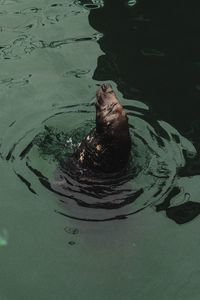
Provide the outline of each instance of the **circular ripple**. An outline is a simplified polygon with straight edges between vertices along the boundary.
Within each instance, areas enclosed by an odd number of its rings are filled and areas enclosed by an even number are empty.
[[[129,215],[136,213],[148,206],[161,203],[169,194],[176,183],[177,177],[177,170],[185,165],[185,157],[194,157],[196,152],[192,144],[182,136],[171,126],[165,122],[155,120],[147,109],[130,106],[125,106],[129,119],[130,130],[132,138],[132,151],[129,166],[126,174],[120,177],[112,176],[103,179],[78,182],[66,171],[62,170],[60,163],[73,153],[76,146],[95,125],[94,117],[95,113],[94,106],[87,104],[55,107],[48,112],[41,113],[39,122],[33,126],[33,122],[28,121],[30,128],[22,129],[18,120],[11,123],[1,145],[1,157],[8,161],[15,173],[31,192],[39,195],[42,190],[50,191],[54,193],[59,202],[56,212],[75,219],[91,221],[101,221],[125,218]]]

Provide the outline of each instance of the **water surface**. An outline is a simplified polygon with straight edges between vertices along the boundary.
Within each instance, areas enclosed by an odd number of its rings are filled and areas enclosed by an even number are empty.
[[[120,2],[107,1],[104,9],[102,1],[41,1],[1,0],[0,5],[0,32],[1,36],[0,53],[1,66],[0,75],[0,142],[1,146],[0,203],[0,299],[6,300],[45,299],[144,300],[167,299],[196,300],[199,296],[199,216],[199,111],[198,107],[199,89],[198,19],[193,8],[177,2],[177,7],[173,7],[170,2],[161,7],[156,1]],[[133,144],[127,179],[117,184],[107,186],[97,185],[94,190],[89,186],[83,186],[68,178],[68,184],[63,184],[57,174],[60,160],[71,153],[78,142],[94,125],[95,108],[93,104],[97,84],[107,81],[111,82],[128,114]]]

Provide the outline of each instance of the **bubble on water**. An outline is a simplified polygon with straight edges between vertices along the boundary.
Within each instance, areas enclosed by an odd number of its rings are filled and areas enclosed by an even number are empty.
[[[135,4],[136,6],[137,1],[135,0],[128,0],[127,6],[128,5],[130,7],[134,6]]]
[[[72,246],[76,244],[74,241],[69,241],[68,244]]]
[[[84,7],[86,9],[90,10],[95,9],[99,9],[97,8],[103,7],[104,3],[104,1],[102,0],[76,0],[75,3],[77,5]]]
[[[64,228],[65,232],[67,232],[69,234],[75,235],[79,233],[79,229],[72,227],[67,226]]]

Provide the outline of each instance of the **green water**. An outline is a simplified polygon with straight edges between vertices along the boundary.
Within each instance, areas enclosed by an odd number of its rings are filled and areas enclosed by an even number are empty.
[[[122,46],[121,34],[118,36],[120,43],[116,44],[115,33],[109,46],[102,23],[98,23],[97,11],[101,11],[97,4],[89,7],[96,8],[88,11],[88,2],[37,0],[0,0],[0,34],[1,38],[0,51],[0,124],[1,151],[0,171],[0,300],[80,300],[159,300],[198,300],[200,291],[199,284],[200,275],[199,262],[199,216],[181,225],[166,216],[165,210],[156,213],[155,205],[164,202],[163,195],[152,200],[153,196],[161,187],[164,195],[171,186],[180,188],[180,192],[172,199],[171,208],[189,200],[195,202],[199,202],[199,175],[178,177],[175,170],[185,165],[185,151],[190,159],[197,153],[190,139],[195,135],[194,144],[198,144],[197,125],[188,138],[189,124],[197,118],[198,110],[184,104],[176,120],[177,110],[182,93],[175,95],[173,86],[170,93],[165,93],[162,89],[156,90],[155,82],[159,76],[161,84],[166,78],[160,71],[152,75],[145,57],[138,62],[137,54],[131,63],[136,65],[132,84],[130,70],[119,54],[125,55],[124,49],[130,49],[129,44]],[[112,83],[129,115],[130,123],[134,125],[138,137],[143,136],[149,146],[145,148],[139,138],[135,140],[139,166],[149,172],[139,173],[136,179],[132,178],[127,184],[130,189],[144,186],[145,193],[137,201],[121,211],[107,212],[106,208],[101,210],[87,208],[83,209],[68,202],[64,207],[59,203],[60,197],[46,188],[28,166],[38,170],[52,182],[58,163],[53,155],[57,140],[56,134],[48,154],[37,144],[27,148],[37,136],[45,131],[45,125],[67,134],[70,142],[70,132],[76,143],[79,137],[75,130],[83,127],[82,136],[94,123],[94,107],[89,105],[95,97],[96,85],[107,80]],[[155,46],[147,43],[143,47],[151,58],[160,57],[163,49],[155,50]],[[161,169],[157,165],[161,158],[165,163],[167,175],[160,179]],[[197,91],[191,94],[192,105],[198,99],[198,82],[194,82]],[[143,118],[149,111],[149,104],[156,113],[150,118]],[[124,218],[101,222],[101,217],[109,219],[123,214]],[[168,104],[160,105],[159,97],[169,98]],[[173,111],[170,105],[177,96],[179,100]],[[99,62],[105,55],[110,67]],[[141,11],[136,12],[136,17],[141,19]],[[141,45],[143,36],[135,40]],[[157,123],[151,120],[163,120],[168,122]],[[162,148],[156,138],[161,136]],[[134,1],[129,1],[129,7],[134,7]],[[152,153],[148,163],[148,149]],[[75,196],[79,198],[82,194],[77,192]],[[159,71],[164,66],[159,63]],[[150,71],[144,74],[144,69]],[[139,213],[131,214],[141,209]],[[151,52],[147,51],[151,45]]]

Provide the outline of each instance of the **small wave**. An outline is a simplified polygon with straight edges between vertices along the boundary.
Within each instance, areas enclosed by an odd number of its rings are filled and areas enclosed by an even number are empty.
[[[46,48],[57,48],[73,43],[85,42],[90,41],[94,41],[96,42],[100,37],[99,33],[95,33],[90,36],[84,37],[71,38],[61,39],[63,40],[52,41],[48,42],[43,40],[37,40],[29,36],[24,34],[19,36],[8,44],[0,47],[0,57],[4,59],[20,59],[25,55],[30,54],[35,50],[39,48],[43,49]]]

